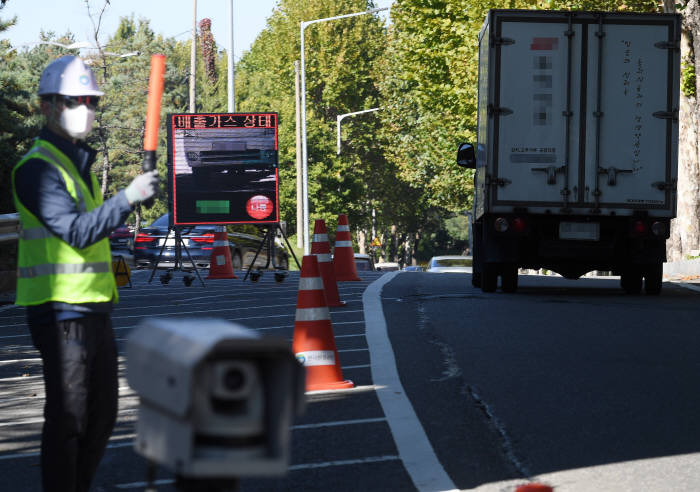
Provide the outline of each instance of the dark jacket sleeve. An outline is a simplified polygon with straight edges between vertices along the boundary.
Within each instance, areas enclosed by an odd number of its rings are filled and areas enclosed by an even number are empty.
[[[62,175],[50,164],[41,159],[30,159],[15,172],[15,188],[19,201],[33,214],[37,217],[48,230],[75,248],[84,248],[106,237],[127,218],[131,210],[123,190],[104,202],[101,206],[89,212],[81,212],[68,192]]]

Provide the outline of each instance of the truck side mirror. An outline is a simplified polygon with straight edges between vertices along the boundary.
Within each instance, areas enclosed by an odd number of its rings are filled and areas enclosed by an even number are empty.
[[[475,153],[473,145],[466,143],[461,143],[458,149],[457,158],[457,166],[463,167],[471,169],[475,169],[476,165]]]

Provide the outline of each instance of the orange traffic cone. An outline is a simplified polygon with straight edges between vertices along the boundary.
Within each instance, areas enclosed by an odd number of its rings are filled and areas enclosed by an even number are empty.
[[[550,486],[544,484],[538,483],[532,483],[523,485],[517,487],[515,492],[554,492],[554,488]]]
[[[357,271],[354,259],[354,253],[347,216],[341,213],[338,218],[338,222],[333,261],[336,281],[360,281]]]
[[[320,275],[317,258],[313,255],[307,255],[303,257],[300,278],[292,350],[296,357],[306,368],[306,391],[345,389],[354,387],[354,382],[343,379],[329,313],[324,294],[323,281]]]
[[[223,227],[221,231],[217,230],[214,235],[213,248],[210,261],[210,271],[207,279],[232,279],[239,278],[234,274],[232,264],[227,233]]]
[[[337,307],[344,306],[346,302],[340,301],[339,294],[330,252],[330,248],[327,231],[325,223],[323,219],[316,219],[315,224],[311,248],[311,254],[316,256],[320,273],[323,280],[325,294],[328,307]]]

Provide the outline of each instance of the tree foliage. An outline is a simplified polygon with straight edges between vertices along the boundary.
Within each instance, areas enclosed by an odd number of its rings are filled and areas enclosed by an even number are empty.
[[[490,8],[661,11],[656,0],[465,0],[395,0],[391,12],[391,23],[387,26],[373,14],[311,24],[305,28],[305,59],[310,217],[325,219],[331,233],[338,213],[348,213],[352,226],[385,237],[381,255],[395,257],[405,245],[409,255],[422,257],[464,246],[464,214],[470,207],[473,192],[471,174],[453,164],[458,143],[475,140],[478,60],[477,38],[486,14]],[[140,171],[150,54],[163,53],[168,59],[162,114],[188,111],[190,42],[155,35],[147,19],[126,17],[100,50],[88,55],[105,95],[97,116],[97,126],[89,142],[99,150],[95,171],[102,176],[107,196],[123,188]],[[279,154],[281,189],[281,215],[293,231],[296,220],[296,143],[295,60],[300,60],[300,22],[365,11],[374,7],[372,0],[280,0],[263,30],[236,66],[236,110],[240,112],[274,111],[279,113]],[[68,52],[56,46],[44,45],[9,52],[10,42],[0,39],[3,67],[0,73],[0,110],[5,116],[0,122],[0,212],[11,211],[8,172],[27,149],[41,124],[35,92],[42,69],[52,60]],[[215,46],[208,18],[201,22],[196,79],[198,112],[224,112],[227,108],[227,56]],[[336,116],[372,108],[380,111],[344,118],[342,126],[343,153],[336,155]],[[163,195],[153,208],[142,211],[147,221],[168,209]],[[158,167],[166,177],[165,131],[161,131]],[[42,33],[42,40],[74,41],[72,33]],[[12,25],[12,20],[0,20],[0,38]],[[140,52],[138,56],[118,58],[107,53]],[[687,76],[686,85],[692,89],[695,78]]]

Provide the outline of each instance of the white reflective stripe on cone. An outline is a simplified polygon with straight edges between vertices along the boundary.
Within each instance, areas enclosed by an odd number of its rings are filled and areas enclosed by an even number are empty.
[[[316,255],[318,263],[325,262],[330,262],[332,261],[331,256],[329,253],[315,253],[315,257]]]
[[[323,287],[323,282],[321,277],[301,277],[299,283],[299,290],[323,290],[324,286]]]
[[[327,307],[319,307],[315,308],[297,308],[295,320],[297,321],[317,321],[326,320],[330,321],[330,315],[329,311]]]
[[[328,239],[328,234],[313,234],[313,242],[328,242],[329,238]]]
[[[337,227],[337,231],[340,232],[349,232],[350,230],[350,229],[349,225],[338,225]]]
[[[336,248],[341,247],[352,247],[352,241],[337,241],[336,240],[335,245]]]

